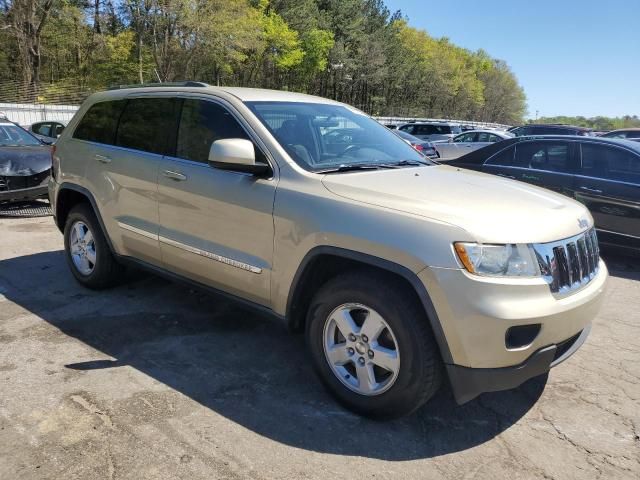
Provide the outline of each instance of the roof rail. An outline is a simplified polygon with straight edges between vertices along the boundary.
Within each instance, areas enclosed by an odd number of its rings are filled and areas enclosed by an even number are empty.
[[[157,87],[208,87],[209,85],[203,82],[191,81],[186,81],[180,82],[149,83],[122,85],[117,85],[109,87],[108,90],[113,90],[134,88]]]

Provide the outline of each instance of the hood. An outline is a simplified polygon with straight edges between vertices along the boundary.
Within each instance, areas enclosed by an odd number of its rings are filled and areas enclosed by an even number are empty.
[[[580,233],[593,225],[592,217],[584,206],[564,196],[520,182],[486,174],[440,165],[429,167],[407,168],[391,170],[381,170],[325,175],[322,180],[326,188],[334,194],[357,201],[421,216],[460,227],[470,233],[471,239],[459,239],[490,243],[542,243],[560,240]],[[584,227],[584,220],[588,221],[588,227]]]
[[[37,146],[0,147],[0,175],[5,176],[29,176],[43,172],[51,167],[51,151],[49,145]]]

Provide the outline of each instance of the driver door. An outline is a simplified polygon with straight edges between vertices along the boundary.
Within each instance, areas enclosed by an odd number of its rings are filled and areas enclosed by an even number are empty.
[[[270,301],[270,280],[274,240],[273,207],[277,181],[277,173],[271,178],[259,178],[250,174],[218,169],[208,164],[210,145],[216,140],[231,138],[252,139],[236,117],[224,103],[190,96],[183,101],[174,155],[163,158],[159,173],[158,188],[160,231],[160,247],[163,263],[168,270],[223,291],[246,298],[262,305],[268,305]],[[257,156],[264,155],[256,148]]]

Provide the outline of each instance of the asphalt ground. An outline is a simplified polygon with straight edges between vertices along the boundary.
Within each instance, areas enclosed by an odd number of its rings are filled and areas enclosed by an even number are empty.
[[[554,479],[640,479],[640,261],[611,254],[604,256],[612,273],[605,301],[587,342],[574,356],[544,377],[537,378],[512,391],[486,394],[463,406],[457,406],[446,388],[416,414],[393,422],[375,422],[358,417],[341,408],[322,388],[308,361],[302,336],[289,334],[282,324],[192,288],[143,273],[131,272],[120,287],[100,292],[85,290],[74,281],[64,261],[62,237],[49,217],[25,218],[0,216],[0,479],[386,479],[539,478]]]

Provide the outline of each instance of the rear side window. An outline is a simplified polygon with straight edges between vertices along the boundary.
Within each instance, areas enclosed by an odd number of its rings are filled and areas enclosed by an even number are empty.
[[[186,99],[183,104],[177,142],[176,157],[201,162],[207,162],[211,145],[214,141],[221,139],[236,138],[249,139],[247,134],[233,116],[223,107],[215,103],[201,100]]]
[[[117,146],[158,154],[164,154],[175,132],[178,99],[172,98],[138,98],[129,100],[120,118],[116,139]]]
[[[628,182],[640,184],[640,157],[623,149],[593,144],[586,143],[581,145],[582,155],[582,174],[588,176]]]
[[[516,163],[520,166],[529,167],[535,169],[556,172],[569,172],[571,169],[569,144],[565,142],[527,142],[516,146]]]
[[[73,137],[77,139],[106,144],[114,144],[118,121],[127,100],[118,100],[116,101],[108,101],[97,103],[91,106],[80,121],[74,132]]]
[[[521,165],[517,165],[515,161],[515,147],[512,146],[500,152],[491,158],[487,161],[487,165],[503,166],[507,167],[518,166],[523,166]]]

